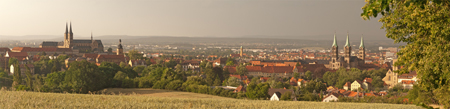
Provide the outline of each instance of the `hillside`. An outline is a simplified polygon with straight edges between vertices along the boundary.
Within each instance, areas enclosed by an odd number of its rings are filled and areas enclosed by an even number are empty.
[[[329,108],[378,108],[401,109],[414,109],[419,107],[412,105],[390,104],[379,104],[371,103],[373,104],[361,103],[332,103],[288,101],[277,102],[264,100],[250,100],[228,99],[195,98],[169,98],[163,97],[141,96],[110,95],[100,95],[78,94],[69,94],[47,93],[29,92],[7,91],[2,90],[0,93],[0,107],[7,108],[20,108],[18,109],[27,108]]]
[[[168,90],[157,89],[145,88],[125,88],[127,89],[121,88],[110,88],[103,90],[108,94],[112,93],[116,94],[133,95],[138,95],[155,97],[159,97],[178,98],[202,98],[221,99],[234,99],[232,98],[222,97],[218,96],[203,94],[187,92],[176,91]]]

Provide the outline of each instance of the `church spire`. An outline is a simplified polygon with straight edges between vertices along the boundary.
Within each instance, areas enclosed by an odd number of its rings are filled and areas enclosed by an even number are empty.
[[[93,37],[92,32],[91,30],[91,39],[93,42]]]
[[[69,33],[68,32],[68,26],[66,21],[66,27],[65,34]]]
[[[360,48],[363,47],[361,48],[366,48],[364,46],[363,35],[361,38]]]
[[[70,21],[70,33],[73,34],[72,31],[72,26]]]
[[[334,33],[334,38],[332,47],[338,47],[336,37]]]
[[[350,46],[349,41],[349,36],[347,32],[347,37],[345,47],[349,47]]]

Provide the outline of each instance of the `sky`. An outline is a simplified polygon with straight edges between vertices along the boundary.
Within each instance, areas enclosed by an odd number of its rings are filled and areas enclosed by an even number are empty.
[[[328,35],[332,36],[335,32],[342,37],[348,32],[353,35],[369,37],[373,39],[386,39],[384,30],[379,28],[383,25],[377,21],[378,18],[365,21],[360,17],[361,9],[365,4],[364,0],[2,0],[0,3],[0,35],[10,35],[14,36],[33,35],[63,35],[66,22],[72,21],[73,31],[76,36],[81,36],[88,37],[92,31],[94,36],[109,35],[152,36],[178,36],[201,37],[236,37],[262,35],[267,36],[292,36],[305,37],[319,35]]]

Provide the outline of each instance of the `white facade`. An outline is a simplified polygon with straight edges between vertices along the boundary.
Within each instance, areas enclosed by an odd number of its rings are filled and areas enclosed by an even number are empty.
[[[279,100],[278,96],[274,93],[270,99],[270,101],[279,101]]]
[[[331,95],[324,98],[322,102],[327,102],[334,101],[338,101],[339,100],[338,97],[337,97],[332,94]]]

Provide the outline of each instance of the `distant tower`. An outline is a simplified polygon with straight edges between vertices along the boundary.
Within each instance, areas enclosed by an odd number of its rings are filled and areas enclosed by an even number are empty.
[[[349,36],[347,33],[346,45],[345,43],[344,50],[344,61],[345,61],[347,66],[344,67],[350,68],[350,64],[351,52],[351,46],[349,40]]]
[[[117,50],[117,55],[123,55],[123,48],[121,43],[121,39],[119,39],[119,44]]]
[[[71,48],[72,46],[73,39],[73,35],[71,23],[70,21],[70,28],[68,33],[67,30],[67,22],[66,25],[66,30],[65,37],[66,35],[64,43],[65,48]]]
[[[358,59],[359,59],[362,61],[358,64],[364,64],[365,62],[365,49],[364,44],[363,37],[361,37],[361,42],[359,48]]]
[[[336,58],[337,60],[339,58],[339,54],[337,42],[335,34],[334,33],[334,38],[332,48],[332,57],[331,57],[334,62],[336,62]]]
[[[91,33],[91,40],[93,44],[94,42],[92,32]]]
[[[243,47],[241,45],[240,50],[240,57],[243,57]]]
[[[68,48],[69,39],[69,35],[67,21],[66,23],[66,27],[64,35],[64,47],[67,48]]]

